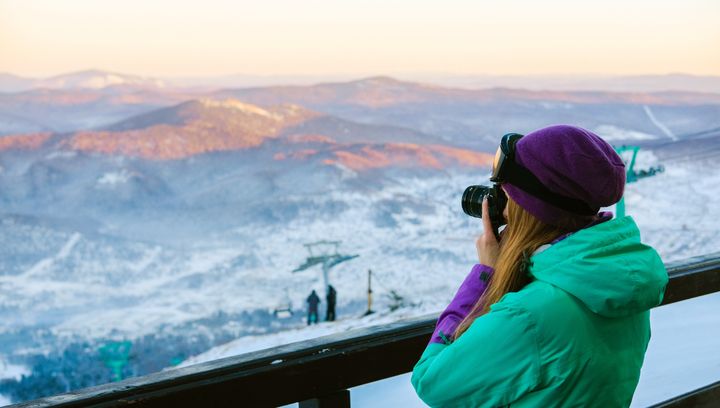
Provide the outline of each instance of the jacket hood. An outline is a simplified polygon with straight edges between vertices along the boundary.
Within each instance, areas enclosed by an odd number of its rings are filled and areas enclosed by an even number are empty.
[[[529,273],[538,280],[549,283],[571,294],[580,300],[594,313],[607,317],[621,317],[645,311],[661,303],[668,280],[667,272],[659,255],[652,247],[641,243],[639,230],[631,216],[612,219],[574,233],[543,251],[532,256]]]

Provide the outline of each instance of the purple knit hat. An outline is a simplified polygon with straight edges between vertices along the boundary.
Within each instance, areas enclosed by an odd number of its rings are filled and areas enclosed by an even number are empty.
[[[626,171],[623,161],[610,145],[597,135],[583,128],[567,125],[554,125],[537,130],[522,137],[515,145],[515,161],[530,171],[552,192],[571,198],[581,200],[594,209],[609,206],[619,201],[623,194],[626,176]],[[592,217],[576,214],[557,207],[542,200],[509,183],[503,183],[506,193],[521,207],[542,221],[556,226],[563,220],[574,219],[585,221]]]

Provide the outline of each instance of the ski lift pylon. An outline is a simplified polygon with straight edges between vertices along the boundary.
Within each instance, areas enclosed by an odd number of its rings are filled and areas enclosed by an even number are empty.
[[[327,296],[329,281],[329,273],[330,269],[339,264],[358,257],[360,255],[343,255],[339,253],[338,248],[341,242],[342,241],[332,241],[322,240],[317,242],[302,244],[309,250],[309,255],[304,263],[292,271],[293,273],[302,271],[319,264],[322,265],[322,269],[325,295]],[[330,254],[325,251],[325,253],[321,255],[315,255],[311,249],[320,246],[326,246],[331,244],[334,248],[334,252]]]

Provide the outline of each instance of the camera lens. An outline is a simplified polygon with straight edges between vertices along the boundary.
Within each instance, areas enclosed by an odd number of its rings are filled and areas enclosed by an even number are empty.
[[[482,218],[482,203],[484,198],[490,191],[491,187],[479,185],[473,185],[466,188],[463,194],[461,202],[462,208],[467,215],[479,218]]]

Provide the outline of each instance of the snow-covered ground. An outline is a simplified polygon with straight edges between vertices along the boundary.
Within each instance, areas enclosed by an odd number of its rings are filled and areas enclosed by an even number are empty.
[[[720,380],[720,314],[716,313],[720,308],[720,292],[654,309],[651,313],[651,323],[652,335],[633,405],[639,407],[655,403]]]
[[[417,306],[419,307],[398,309],[394,312],[387,311],[374,313],[367,316],[346,316],[333,322],[327,322],[323,321],[309,326],[303,326],[267,335],[245,336],[229,343],[214,348],[205,353],[187,359],[177,367],[183,367],[217,359],[297,342],[338,333],[343,333],[355,329],[386,324],[413,317],[434,312],[433,308],[425,306]]]
[[[0,380],[7,379],[12,379],[21,380],[22,376],[30,374],[30,369],[22,365],[12,364],[0,358]]]
[[[645,141],[657,139],[659,136],[632,130],[617,127],[617,126],[607,124],[598,126],[593,129],[598,135],[602,135],[603,139],[611,143],[614,143],[620,141]]]
[[[30,375],[31,372],[29,368],[21,365],[8,363],[8,362],[0,358],[0,381],[8,379],[20,380],[23,377],[21,376]],[[1,394],[0,395],[0,406],[10,405],[12,402],[9,398]]]

